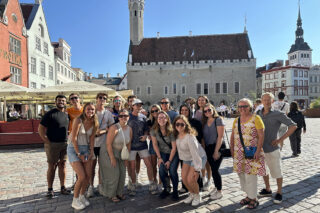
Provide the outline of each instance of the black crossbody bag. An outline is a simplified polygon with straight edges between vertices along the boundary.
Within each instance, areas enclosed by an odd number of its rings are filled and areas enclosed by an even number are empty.
[[[226,128],[224,134],[226,134],[227,140],[229,147],[230,148],[227,148],[224,140],[223,139],[222,144],[219,151],[223,157],[231,157],[230,144],[228,138],[228,134],[227,136]],[[215,120],[215,124],[217,135],[217,139],[218,137],[218,133],[216,120],[218,119],[216,117]],[[224,136],[223,137],[224,139]]]

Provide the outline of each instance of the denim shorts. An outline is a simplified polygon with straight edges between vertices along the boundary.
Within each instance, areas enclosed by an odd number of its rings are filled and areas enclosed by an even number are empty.
[[[150,141],[149,146],[149,154],[152,155],[156,155],[155,151],[154,150],[152,141]]]
[[[67,151],[67,155],[70,163],[78,161],[80,161],[79,157],[77,155],[73,146],[73,145],[68,144]],[[89,157],[89,146],[87,145],[78,145],[78,150],[79,148],[80,155],[88,155]]]
[[[202,159],[202,168],[200,169],[204,169],[207,161],[207,157],[205,156],[203,156]],[[188,164],[189,166],[194,167],[194,165],[193,161],[183,161],[184,164]]]

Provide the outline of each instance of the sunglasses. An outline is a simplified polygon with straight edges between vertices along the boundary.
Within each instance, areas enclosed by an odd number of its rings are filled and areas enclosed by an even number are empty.
[[[126,118],[130,116],[128,115],[120,115],[117,117],[122,118]]]
[[[151,113],[159,112],[158,108],[157,110],[151,110]]]
[[[99,96],[99,99],[107,100],[107,98],[105,97]]]
[[[160,102],[160,104],[169,104],[169,102]]]
[[[208,109],[203,111],[204,113],[211,112],[212,112],[212,109],[210,108]]]
[[[167,119],[165,116],[163,117],[158,117],[159,120],[163,120]]]
[[[250,106],[248,105],[239,105],[238,108],[248,108]]]
[[[80,98],[75,96],[73,97],[71,97],[70,100],[76,100]]]
[[[120,100],[114,100],[115,103],[120,102],[122,101]]]
[[[185,124],[183,123],[176,123],[175,126],[177,127],[181,126],[179,127],[185,127]]]

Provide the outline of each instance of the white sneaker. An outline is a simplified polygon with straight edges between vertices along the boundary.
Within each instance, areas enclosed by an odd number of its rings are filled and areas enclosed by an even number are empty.
[[[216,191],[216,192],[210,195],[210,199],[215,200],[219,199],[223,197],[222,193],[218,191]]]
[[[129,195],[131,196],[135,196],[136,194],[136,188],[135,184],[131,183],[131,186],[129,191]]]
[[[131,190],[132,186],[132,183],[130,179],[128,180],[127,189],[130,190]]]
[[[79,195],[79,199],[81,203],[82,202],[86,207],[90,205],[90,202],[86,199],[84,195]]]
[[[190,205],[194,206],[198,206],[202,201],[200,194],[194,194],[194,199],[193,197],[192,204]]]
[[[73,201],[71,206],[75,209],[77,210],[81,210],[85,208],[86,206],[81,202],[79,198],[75,198],[74,196]]]
[[[215,189],[214,187],[209,193],[209,195],[215,194],[217,191],[216,187]]]
[[[149,190],[151,194],[156,194],[157,192],[158,187],[157,187],[156,183],[152,183],[150,184],[149,185]]]
[[[194,197],[194,194],[193,193],[189,193],[189,196],[183,201],[185,204],[189,204],[193,201]]]
[[[93,190],[93,186],[91,184],[88,188],[86,195],[87,198],[89,198],[93,196],[94,194]]]

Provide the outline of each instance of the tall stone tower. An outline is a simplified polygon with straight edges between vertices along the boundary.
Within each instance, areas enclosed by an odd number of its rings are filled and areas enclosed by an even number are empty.
[[[139,45],[141,41],[143,38],[143,30],[144,10],[144,0],[128,0],[128,4],[130,15],[129,13],[130,19],[130,41],[131,41],[133,45]]]
[[[312,65],[312,50],[309,46],[307,42],[305,42],[303,36],[304,32],[302,26],[302,21],[300,11],[300,3],[299,5],[298,17],[297,22],[297,28],[295,34],[296,34],[296,38],[295,42],[291,47],[288,53],[289,64],[291,65],[300,64],[304,66],[311,67]]]

